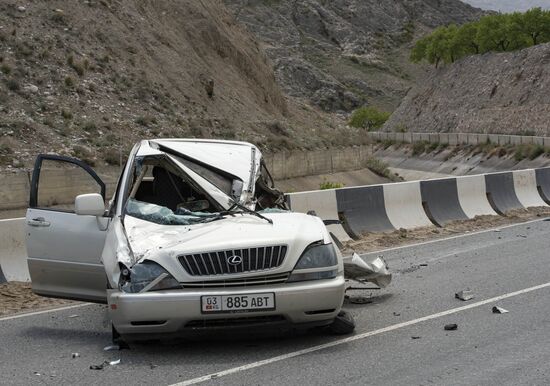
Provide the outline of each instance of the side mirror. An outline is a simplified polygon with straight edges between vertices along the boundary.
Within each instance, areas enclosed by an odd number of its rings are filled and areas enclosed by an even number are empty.
[[[105,206],[102,195],[94,192],[90,194],[86,194],[78,195],[75,199],[75,213],[78,215],[83,215],[102,216],[105,210]]]

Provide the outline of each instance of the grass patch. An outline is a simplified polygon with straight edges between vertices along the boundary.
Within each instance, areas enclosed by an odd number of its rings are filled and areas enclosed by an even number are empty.
[[[335,182],[324,179],[323,182],[321,182],[319,186],[320,190],[334,189],[343,188],[344,186],[344,184],[343,183]]]

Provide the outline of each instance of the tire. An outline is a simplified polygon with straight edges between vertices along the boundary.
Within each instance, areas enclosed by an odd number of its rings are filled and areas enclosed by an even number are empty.
[[[351,334],[355,329],[355,322],[352,316],[349,312],[342,310],[328,327],[330,333],[337,335],[342,335]]]
[[[127,343],[122,337],[113,324],[112,325],[112,340],[113,344],[117,345],[121,348],[119,349],[129,349],[129,347]]]

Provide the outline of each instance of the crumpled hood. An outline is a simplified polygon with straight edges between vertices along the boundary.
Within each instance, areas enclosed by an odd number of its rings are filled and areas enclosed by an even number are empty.
[[[239,214],[208,223],[191,225],[161,225],[129,216],[125,217],[125,226],[128,239],[136,261],[151,260],[160,264],[174,276],[180,282],[197,280],[204,280],[205,277],[193,277],[187,274],[177,259],[179,255],[194,253],[209,252],[265,246],[284,245],[288,246],[287,256],[281,267],[271,273],[284,272],[292,270],[297,260],[307,246],[314,242],[322,240],[326,243],[331,242],[330,237],[322,221],[317,217],[299,213],[286,212],[282,213],[267,213],[263,215],[272,219],[273,224],[249,214]],[[243,277],[248,274],[238,274]]]

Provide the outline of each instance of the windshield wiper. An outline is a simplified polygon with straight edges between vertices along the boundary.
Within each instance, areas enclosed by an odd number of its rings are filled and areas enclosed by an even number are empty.
[[[229,208],[227,212],[232,212],[233,208],[238,208],[242,210],[242,211],[253,215],[270,223],[271,224],[273,224],[273,220],[264,216],[257,212],[245,206],[238,203],[238,202],[231,200],[233,201],[233,205]]]

